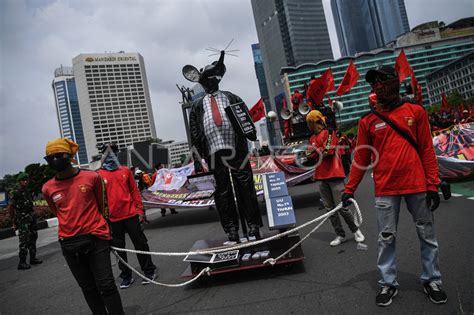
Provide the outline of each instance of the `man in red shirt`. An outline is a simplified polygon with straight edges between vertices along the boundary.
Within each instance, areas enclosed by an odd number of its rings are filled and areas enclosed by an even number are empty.
[[[318,159],[315,169],[314,175],[314,179],[320,182],[320,192],[323,203],[327,211],[334,209],[341,201],[340,195],[344,188],[344,182],[345,174],[340,155],[337,150],[338,144],[337,133],[326,126],[326,117],[320,112],[316,110],[312,110],[306,117],[308,127],[313,133],[309,141],[309,145],[306,152],[308,159]],[[337,236],[330,244],[332,246],[340,245],[345,239],[345,232],[340,222],[339,214],[341,215],[354,235],[356,242],[363,242],[365,238],[355,222],[352,214],[347,208],[343,208],[329,217]]]
[[[103,154],[102,167],[97,171],[104,180],[107,194],[107,198],[109,209],[111,226],[113,238],[112,242],[113,246],[120,248],[125,248],[125,232],[127,232],[136,250],[145,251],[149,251],[149,247],[147,239],[140,225],[144,220],[144,215],[143,206],[139,192],[132,173],[127,167],[121,166],[117,158],[118,147],[114,144],[109,144],[104,147]],[[153,263],[150,255],[136,254],[141,268],[147,278],[153,281],[156,276],[155,271],[156,267]],[[119,261],[119,267],[122,272],[120,276],[121,280],[120,289],[127,289],[134,281],[131,270],[123,263]],[[127,262],[127,253],[122,251],[118,254]],[[143,285],[149,284],[150,280],[142,280]]]
[[[421,280],[424,286],[424,291],[434,303],[442,304],[448,300],[441,288],[441,277],[438,260],[438,244],[436,239],[432,212],[439,206],[440,199],[438,193],[439,180],[437,162],[432,141],[427,114],[422,106],[403,102],[399,94],[400,85],[397,72],[390,66],[382,66],[375,70],[369,70],[366,75],[366,80],[372,87],[378,99],[372,111],[360,120],[358,130],[358,139],[349,179],[342,197],[343,203],[347,206],[349,198],[354,198],[354,193],[369,165],[373,163],[373,176],[375,187],[375,203],[378,225],[378,257],[377,266],[381,277],[379,281],[380,291],[376,297],[376,305],[381,306],[389,306],[398,292],[396,262],[396,238],[401,199],[405,199],[407,207],[413,218],[420,243],[423,269]],[[395,131],[394,126],[402,131]]]
[[[42,190],[43,195],[50,208],[56,213],[59,225],[58,234],[63,254],[71,271],[82,290],[87,303],[93,314],[124,314],[121,299],[116,286],[111,266],[109,240],[111,239],[109,227],[106,221],[107,213],[104,206],[104,199],[103,182],[98,174],[91,171],[74,168],[71,163],[72,159],[78,148],[77,144],[66,138],[61,138],[49,142],[46,146],[46,155],[45,159],[50,167],[56,171],[56,176],[44,184]]]

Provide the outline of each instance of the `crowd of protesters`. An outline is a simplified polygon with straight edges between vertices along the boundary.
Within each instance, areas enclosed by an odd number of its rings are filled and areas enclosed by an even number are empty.
[[[375,208],[378,232],[377,267],[380,277],[379,283],[380,289],[375,299],[377,306],[389,306],[398,292],[396,250],[397,229],[401,202],[403,198],[411,215],[418,235],[423,271],[420,277],[423,290],[432,302],[439,304],[446,303],[447,295],[442,289],[441,275],[438,261],[439,251],[435,233],[433,212],[440,204],[438,189],[440,183],[436,158],[432,143],[430,128],[447,128],[454,123],[464,123],[474,121],[468,111],[463,111],[457,122],[446,112],[433,113],[429,116],[422,106],[406,102],[399,94],[400,84],[397,72],[391,66],[383,66],[367,72],[365,79],[372,87],[374,95],[371,112],[362,117],[359,123],[357,138],[352,134],[342,134],[337,131],[328,110],[321,106],[313,108],[306,116],[306,122],[312,134],[306,152],[307,159],[317,161],[313,178],[320,183],[320,192],[324,207],[328,212],[342,202],[342,208],[330,217],[336,237],[330,242],[330,246],[338,246],[346,241],[346,236],[340,217],[344,220],[352,233],[356,242],[363,242],[365,238],[348,207],[367,169],[373,161],[373,149],[378,155],[378,161],[373,166],[373,177],[375,189]],[[161,165],[157,165],[152,177],[138,169],[121,166],[117,158],[118,146],[111,144],[104,146],[101,168],[94,172],[73,167],[74,157],[78,150],[78,145],[69,139],[61,138],[47,142],[45,160],[57,174],[43,186],[42,193],[49,206],[56,212],[59,224],[58,237],[66,262],[82,291],[87,304],[94,314],[123,314],[122,302],[114,279],[110,257],[110,246],[125,248],[125,233],[128,233],[136,250],[149,251],[148,242],[141,225],[145,219],[140,191],[149,187],[156,181]],[[36,258],[36,233],[27,212],[23,221],[17,208],[18,225],[26,226],[20,236],[20,269],[30,268],[26,261],[26,253],[30,252],[30,264],[40,264],[41,260]],[[137,258],[145,277],[141,284],[154,282],[156,268],[150,255],[138,254]],[[122,281],[119,288],[128,288],[134,280],[130,269],[121,261],[119,265]],[[21,188],[11,204],[12,212],[21,203],[29,204],[28,194]],[[24,174],[17,179],[23,187],[27,178]],[[121,251],[120,256],[125,263],[128,257]]]
[[[449,111],[441,110],[437,112],[434,112],[429,115],[429,120],[432,132],[434,132],[445,129],[449,128],[454,125],[461,124],[470,123],[474,122],[474,111],[470,111],[466,109],[460,111],[456,109],[452,109]]]

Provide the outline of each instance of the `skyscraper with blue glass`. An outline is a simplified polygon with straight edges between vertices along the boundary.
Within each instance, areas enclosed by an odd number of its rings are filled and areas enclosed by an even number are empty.
[[[258,83],[259,87],[260,95],[265,105],[265,108],[267,112],[271,110],[271,105],[269,101],[269,97],[268,90],[266,83],[265,73],[264,70],[262,58],[262,54],[260,49],[260,45],[257,43],[251,45],[252,49],[255,70]]]
[[[370,51],[376,48],[383,47],[398,36],[410,31],[405,7],[404,0],[331,0],[331,6],[341,53],[341,56],[353,56],[358,53]]]
[[[79,165],[84,166],[88,164],[87,154],[83,130],[75,81],[72,67],[65,67],[61,66],[55,70],[54,74],[55,78],[53,79],[52,86],[55,99],[58,120],[60,132],[60,136],[70,139],[79,144],[79,150],[75,157]]]

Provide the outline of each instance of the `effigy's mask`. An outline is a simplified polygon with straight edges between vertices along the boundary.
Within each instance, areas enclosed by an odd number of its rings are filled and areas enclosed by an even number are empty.
[[[191,65],[187,65],[183,67],[182,72],[184,77],[188,80],[192,82],[196,82],[201,84],[206,92],[206,93],[210,94],[217,91],[219,88],[219,84],[226,71],[226,68],[224,64],[224,58],[225,52],[221,51],[219,60],[212,63],[199,70],[195,67]]]

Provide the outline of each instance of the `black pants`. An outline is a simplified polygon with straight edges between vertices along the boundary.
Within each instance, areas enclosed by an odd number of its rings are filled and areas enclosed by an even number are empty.
[[[112,245],[119,248],[125,248],[125,232],[127,232],[136,250],[149,251],[149,248],[146,237],[143,232],[137,215],[133,217],[115,222],[111,222],[112,234]],[[137,254],[137,258],[139,262],[142,271],[147,275],[153,273],[156,267],[153,263],[150,255]],[[120,261],[119,263],[119,267],[122,272],[120,276],[123,280],[132,276],[132,271]],[[127,262],[127,252],[117,252],[123,260]]]
[[[231,155],[231,150],[218,150],[211,158],[210,165],[216,181],[216,189],[214,197],[221,223],[225,232],[228,233],[230,229],[238,229],[239,225],[239,219],[234,200],[234,195],[232,187],[233,182],[236,193],[237,204],[241,213],[243,213],[249,227],[259,227],[263,226],[254,185],[252,170],[249,161],[243,164],[244,158],[235,158],[231,160],[225,159]],[[232,182],[231,181],[230,173],[232,177]]]
[[[110,258],[110,251],[108,242],[97,238],[93,249],[87,253],[83,254],[68,254],[63,251],[63,254],[72,273],[82,290],[86,301],[93,314],[124,314],[121,299],[116,286],[112,270]]]

